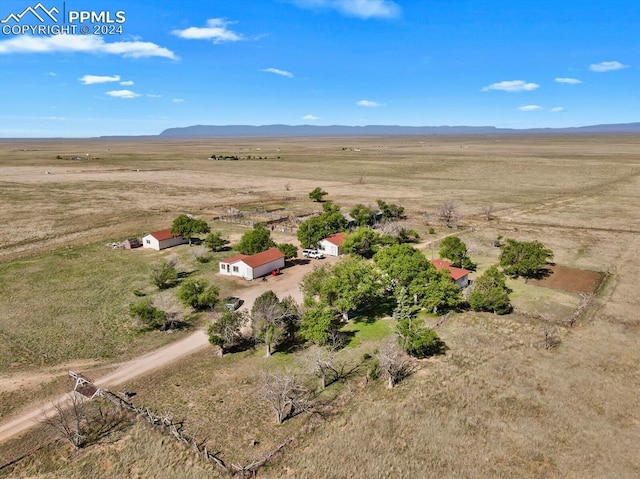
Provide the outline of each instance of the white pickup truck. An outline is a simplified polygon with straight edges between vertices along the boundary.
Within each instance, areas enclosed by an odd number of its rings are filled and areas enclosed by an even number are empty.
[[[323,254],[317,250],[313,249],[303,249],[302,253],[304,257],[315,259],[320,259],[325,258]]]

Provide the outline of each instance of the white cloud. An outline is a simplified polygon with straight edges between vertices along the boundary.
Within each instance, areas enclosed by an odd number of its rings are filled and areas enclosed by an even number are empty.
[[[107,95],[118,98],[129,99],[135,98],[140,96],[141,95],[130,90],[124,89],[122,90],[114,90],[106,92]]]
[[[536,111],[543,110],[543,107],[542,107],[538,105],[526,105],[524,106],[518,107],[518,110],[523,111]]]
[[[119,82],[121,77],[118,75],[108,76],[86,75],[82,76],[84,77],[79,78],[79,81],[85,85],[97,84],[104,83],[113,82]]]
[[[617,61],[606,61],[596,64],[591,64],[589,67],[590,70],[596,72],[605,72],[618,70],[623,69],[628,67],[628,65],[625,65]]]
[[[221,18],[212,18],[207,20],[205,27],[191,27],[181,30],[177,29],[172,31],[171,33],[183,39],[212,40],[216,43],[229,42],[234,42],[243,40],[243,36],[227,28],[227,25],[235,23],[236,22],[229,22]]]
[[[274,68],[265,68],[267,69],[263,69],[260,71],[271,73],[282,76],[290,78],[293,78],[294,75],[290,72],[287,71]]]
[[[400,6],[392,0],[293,0],[293,3],[299,7],[309,9],[327,9],[334,10],[346,16],[356,17],[364,19],[375,18],[396,18],[401,16],[402,11]]]
[[[520,80],[515,80],[511,81],[503,81],[491,84],[482,88],[482,91],[487,91],[496,90],[510,92],[514,92],[531,91],[536,89],[540,87],[540,85],[533,83],[527,82]]]
[[[46,37],[40,37],[24,35],[0,42],[0,54],[35,53],[89,53],[98,54],[103,53],[119,55],[132,58],[151,57],[155,56],[173,59],[179,58],[172,51],[151,42],[133,41],[105,42],[103,37],[94,35],[67,35],[63,34]]]
[[[171,101],[176,104],[183,103],[184,101],[184,99],[180,98],[173,98]]]
[[[309,114],[302,117],[303,120],[311,121],[314,121],[319,120],[319,117],[316,116],[311,114]]]
[[[134,81],[128,80],[124,81],[120,81],[119,84],[123,86],[129,86],[134,85]]]
[[[553,80],[558,83],[569,84],[581,84],[582,82],[581,80],[573,78],[562,77],[558,77]]]
[[[58,76],[57,73],[53,72],[49,72],[48,71],[47,76],[51,76],[54,77]]]
[[[361,100],[357,102],[358,107],[359,106],[366,107],[378,107],[382,106],[382,104],[374,101],[366,100]]]
[[[558,107],[554,107],[549,110],[552,112],[560,112],[564,111],[564,108],[559,106]]]

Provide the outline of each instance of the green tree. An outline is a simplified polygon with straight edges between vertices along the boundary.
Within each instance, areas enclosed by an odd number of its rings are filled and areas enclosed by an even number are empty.
[[[468,256],[468,250],[466,244],[457,237],[455,236],[451,236],[446,238],[441,242],[439,250],[439,256],[450,260],[452,265],[456,267],[463,268],[471,270],[475,270],[476,266],[470,259]]]
[[[219,293],[219,288],[216,286],[210,286],[207,280],[191,278],[184,281],[179,287],[176,293],[177,298],[186,306],[190,306],[197,311],[209,310],[214,309],[220,300]]]
[[[405,211],[404,207],[392,203],[390,204],[386,203],[383,199],[377,199],[377,204],[380,211],[382,215],[382,219],[386,221],[402,219],[405,218]]]
[[[361,204],[356,204],[350,212],[351,217],[353,218],[357,226],[369,226],[373,224],[374,218],[374,212],[370,208],[366,206]]]
[[[275,242],[271,238],[270,231],[263,226],[258,225],[254,228],[244,233],[236,248],[241,254],[252,255],[267,250],[270,248],[275,246]]]
[[[177,260],[173,259],[169,260],[166,260],[160,263],[157,263],[151,266],[151,280],[154,285],[160,289],[165,289],[174,285],[179,277],[176,268]]]
[[[408,286],[408,291],[413,298],[413,305],[424,307],[423,300],[429,295],[430,291],[429,285],[435,281],[439,281],[441,277],[441,273],[433,267],[427,270],[420,271],[411,281]]]
[[[328,236],[327,229],[325,224],[320,216],[315,216],[306,220],[299,225],[297,232],[297,237],[300,243],[303,248],[310,248],[314,247],[324,238]]]
[[[370,228],[366,227],[359,227],[347,235],[342,245],[342,248],[345,253],[357,255],[366,258],[371,258],[377,251],[381,244],[390,242],[389,240]]]
[[[419,234],[413,229],[409,229],[401,226],[397,233],[397,243],[409,243],[416,242],[417,239],[419,239]]]
[[[309,198],[317,202],[320,202],[324,199],[322,198],[328,194],[328,193],[320,188],[321,187],[317,187],[309,193]]]
[[[170,231],[173,234],[179,234],[188,240],[190,246],[194,235],[208,233],[210,228],[205,220],[196,219],[184,214],[182,214],[174,219]]]
[[[210,343],[220,347],[223,351],[230,346],[236,343],[241,337],[241,329],[247,321],[245,314],[239,311],[233,311],[225,308],[218,319],[210,325],[207,331]]]
[[[252,332],[255,340],[265,343],[267,357],[271,356],[272,350],[280,344],[292,337],[298,325],[300,314],[299,308],[296,302],[289,296],[280,301],[277,296],[273,291],[269,290],[257,298],[251,310]]]
[[[372,257],[375,263],[390,278],[396,287],[409,286],[415,278],[419,277],[421,273],[435,271],[434,267],[422,252],[408,244],[397,244],[382,248]]]
[[[318,216],[312,217],[300,224],[297,233],[297,237],[303,248],[308,248],[315,247],[319,241],[328,236],[339,232],[344,231],[348,228],[348,222],[340,212],[340,208],[328,200],[323,206],[323,213]]]
[[[552,260],[554,255],[553,252],[538,241],[528,242],[521,242],[511,239],[507,239],[505,244],[501,247],[500,264],[503,268],[506,274],[514,276],[522,276],[526,278],[531,278],[537,276],[548,261]]]
[[[212,251],[216,252],[220,251],[230,243],[227,239],[223,238],[220,232],[213,232],[208,234],[204,241],[204,245]]]
[[[340,327],[340,320],[330,308],[325,304],[318,304],[305,309],[300,324],[299,333],[305,340],[310,341],[318,345],[323,346],[327,344],[332,336]]]
[[[332,266],[325,263],[323,264],[314,266],[313,270],[304,276],[300,284],[300,288],[304,296],[305,306],[310,306],[315,304],[314,298],[319,298],[322,293],[326,280],[332,272]]]
[[[436,332],[430,328],[420,324],[416,321],[412,321],[405,319],[398,322],[396,329],[398,336],[398,341],[401,347],[410,355],[417,358],[423,358],[439,354],[443,351],[444,347]]]
[[[295,245],[287,243],[282,243],[277,245],[277,248],[285,255],[285,259],[291,259],[296,257],[298,252],[298,248]]]
[[[471,308],[476,311],[484,311],[493,312],[497,314],[509,314],[513,309],[510,302],[509,295],[511,291],[506,284],[506,276],[498,268],[496,264],[487,269],[474,283],[468,301]]]
[[[383,282],[378,270],[369,262],[362,258],[350,256],[342,259],[334,265],[320,290],[320,298],[342,315],[343,319],[347,320],[350,312],[354,312],[376,303],[383,295]]]
[[[135,317],[141,321],[147,329],[161,329],[165,326],[167,318],[166,313],[155,307],[150,299],[146,299],[139,302],[132,304],[129,309],[131,315]]]
[[[396,306],[393,311],[392,316],[396,321],[401,321],[405,320],[410,321],[415,315],[415,309],[412,305],[410,301],[409,295],[406,287],[401,287],[396,296]]]
[[[421,306],[435,314],[439,314],[445,311],[453,309],[460,305],[463,300],[461,289],[452,281],[448,270],[441,270],[436,273],[436,277],[427,283],[424,289],[424,293],[420,302]]]

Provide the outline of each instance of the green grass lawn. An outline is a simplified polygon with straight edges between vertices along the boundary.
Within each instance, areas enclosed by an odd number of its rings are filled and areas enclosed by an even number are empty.
[[[365,342],[378,341],[387,336],[393,334],[394,321],[391,319],[380,319],[372,322],[360,321],[351,321],[340,330],[342,331],[351,334],[348,345],[348,347],[354,348]]]

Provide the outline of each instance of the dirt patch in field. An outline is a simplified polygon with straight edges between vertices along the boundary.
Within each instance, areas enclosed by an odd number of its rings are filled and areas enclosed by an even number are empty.
[[[549,274],[540,279],[529,280],[528,283],[533,285],[542,286],[554,289],[576,292],[593,293],[598,287],[606,275],[606,273],[594,271],[576,269],[564,266],[555,265],[546,267]]]

